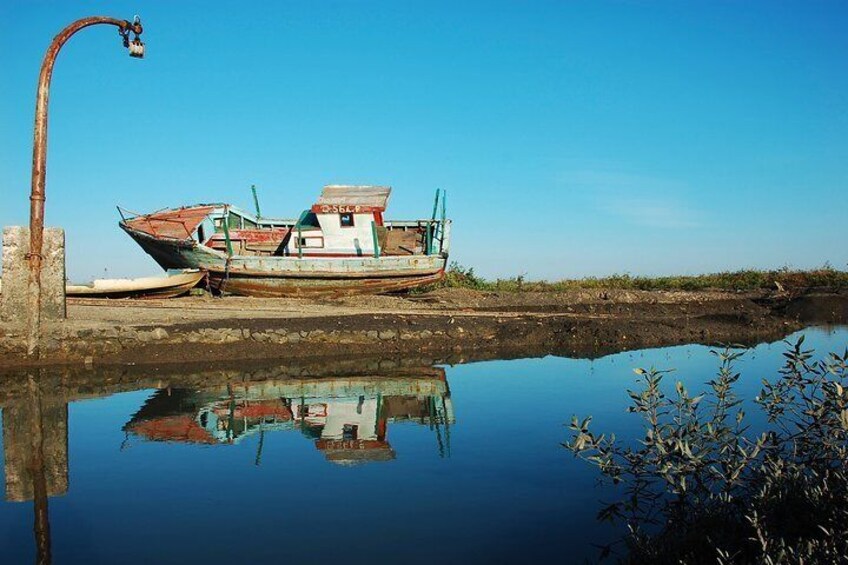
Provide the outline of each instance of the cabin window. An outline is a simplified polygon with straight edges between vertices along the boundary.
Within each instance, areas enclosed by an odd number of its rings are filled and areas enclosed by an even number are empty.
[[[297,246],[300,248],[324,248],[324,237],[314,237],[310,236],[308,237],[301,237],[297,239]]]
[[[339,214],[341,227],[354,227],[354,217],[352,213],[343,213]]]
[[[358,425],[346,424],[343,427],[342,435],[342,439],[347,441],[354,440],[358,440]]]

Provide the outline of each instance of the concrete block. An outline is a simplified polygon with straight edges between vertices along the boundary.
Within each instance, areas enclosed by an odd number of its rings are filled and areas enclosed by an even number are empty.
[[[2,257],[3,268],[2,289],[0,296],[0,319],[9,324],[25,324],[27,317],[27,292],[29,277],[29,267],[27,257],[29,250],[29,229],[21,226],[12,226],[3,228]],[[44,228],[43,257],[41,277],[42,291],[41,299],[42,311],[42,321],[47,322],[61,320],[66,317],[65,287],[65,241],[64,230],[60,228]]]
[[[47,396],[40,401],[31,395],[15,397],[5,403],[2,416],[4,451],[5,485],[5,498],[9,501],[24,501],[33,499],[33,473],[42,473],[46,482],[48,496],[64,495],[68,489],[69,480],[68,465],[68,405],[64,400]],[[33,454],[37,445],[43,449],[40,468],[34,468]]]

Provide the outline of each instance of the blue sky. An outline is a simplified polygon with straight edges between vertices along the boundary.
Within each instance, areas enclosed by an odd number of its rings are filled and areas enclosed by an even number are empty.
[[[437,186],[448,190],[448,213],[454,220],[453,258],[488,276],[570,277],[627,272],[635,274],[694,273],[727,269],[819,266],[826,261],[846,269],[848,157],[848,5],[837,2],[277,2],[161,1],[97,3],[11,0],[0,5],[0,226],[27,223],[34,91],[41,58],[52,36],[73,19],[98,12],[126,19],[139,12],[145,26],[146,60],[130,60],[111,27],[85,29],[66,44],[57,63],[51,97],[46,221],[67,229],[69,277],[152,275],[159,269],[117,226],[116,204],[139,212],[209,200],[251,206],[250,184],[258,185],[264,214],[291,217],[312,203],[325,183],[393,185],[388,218],[426,217]]]

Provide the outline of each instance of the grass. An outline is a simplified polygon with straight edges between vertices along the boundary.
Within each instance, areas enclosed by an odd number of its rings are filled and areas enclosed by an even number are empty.
[[[472,268],[468,268],[453,262],[440,286],[451,288],[463,288],[486,291],[527,292],[551,292],[592,289],[649,290],[683,290],[687,291],[710,290],[737,291],[792,289],[818,287],[837,289],[848,288],[848,272],[835,269],[827,264],[821,268],[810,270],[793,270],[786,268],[775,270],[746,270],[687,276],[666,276],[656,277],[634,276],[626,274],[555,281],[528,281],[523,275],[504,279],[488,280],[477,275]]]

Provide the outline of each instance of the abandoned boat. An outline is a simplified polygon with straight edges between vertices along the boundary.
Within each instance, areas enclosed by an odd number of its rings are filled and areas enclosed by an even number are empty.
[[[163,269],[200,269],[208,273],[209,284],[215,291],[257,297],[309,296],[336,296],[350,294],[378,294],[408,289],[437,282],[444,276],[448,256],[451,221],[446,218],[444,191],[437,191],[432,216],[422,220],[383,220],[391,189],[387,187],[331,185],[324,188],[317,202],[295,219],[271,219],[260,216],[258,205],[255,215],[229,204],[206,204],[164,210],[144,215],[129,214],[119,208],[122,218],[119,224]]]

